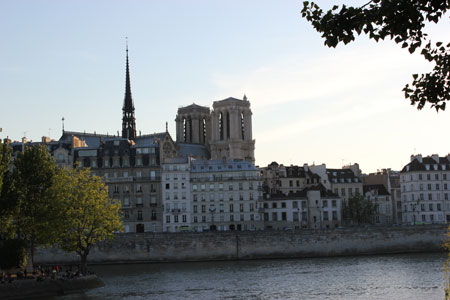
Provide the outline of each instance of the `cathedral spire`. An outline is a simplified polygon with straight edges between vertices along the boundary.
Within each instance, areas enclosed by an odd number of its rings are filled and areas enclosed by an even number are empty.
[[[123,108],[122,129],[122,137],[130,140],[134,140],[136,136],[136,128],[134,112],[135,110],[132,98],[131,90],[130,77],[129,67],[128,48],[128,39],[126,45],[126,71],[125,96]]]

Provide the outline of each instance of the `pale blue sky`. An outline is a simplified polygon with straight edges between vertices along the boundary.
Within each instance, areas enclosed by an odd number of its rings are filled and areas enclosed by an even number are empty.
[[[178,107],[195,103],[211,106],[214,100],[247,95],[252,104],[254,136],[256,140],[256,161],[261,167],[273,161],[286,164],[325,163],[331,168],[358,161],[364,173],[387,167],[398,169],[409,161],[409,156],[415,151],[426,155],[434,153],[445,155],[450,151],[450,140],[446,135],[450,127],[450,111],[437,113],[427,108],[419,112],[405,100],[401,91],[405,83],[410,82],[412,73],[431,69],[418,55],[413,55],[389,41],[377,44],[363,37],[353,44],[332,49],[325,48],[319,34],[300,16],[301,2],[288,0],[223,1],[140,1],[136,0],[80,1],[0,0],[0,29],[2,40],[0,50],[0,125],[3,129],[0,136],[19,140],[25,132],[29,139],[38,140],[44,135],[59,139],[61,132],[61,117],[65,117],[66,130],[105,133],[114,133],[120,129],[125,77],[125,36],[129,37],[131,80],[138,130],[147,133],[163,131],[168,120],[170,133],[175,136],[174,118]],[[429,28],[432,38],[448,42],[449,17],[440,24]],[[324,1],[316,1],[327,9],[334,3],[362,4],[367,1]]]

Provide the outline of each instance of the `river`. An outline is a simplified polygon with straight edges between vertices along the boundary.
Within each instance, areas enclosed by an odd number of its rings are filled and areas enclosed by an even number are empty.
[[[198,300],[225,299],[256,299],[260,300],[281,299],[331,299],[336,300],[365,299],[444,299],[444,274],[442,267],[447,255],[443,253],[429,253],[425,254],[410,254],[328,258],[210,262],[115,265],[92,266],[105,283],[105,287],[88,291],[84,293],[54,298],[59,300],[122,299],[130,300],[153,299],[194,299]]]

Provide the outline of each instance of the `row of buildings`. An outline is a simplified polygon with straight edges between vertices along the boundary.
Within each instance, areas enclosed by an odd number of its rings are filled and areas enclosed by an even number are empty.
[[[194,104],[179,108],[175,119],[176,129],[176,140],[169,134],[167,122],[165,132],[146,135],[137,135],[134,104],[132,99],[128,56],[127,49],[126,62],[126,76],[121,135],[106,135],[94,133],[63,131],[61,138],[56,141],[45,137],[39,142],[28,142],[24,137],[21,142],[6,141],[13,149],[13,158],[27,146],[44,144],[60,167],[85,167],[91,169],[92,174],[103,177],[107,185],[111,197],[122,204],[121,212],[126,232],[166,231],[171,232],[216,230],[220,231],[278,229],[290,230],[332,228],[352,224],[345,216],[345,208],[355,196],[362,196],[374,206],[373,223],[378,225],[429,223],[442,223],[450,221],[450,202],[447,191],[450,183],[450,156],[444,157],[415,155],[401,171],[384,170],[371,174],[362,174],[357,163],[338,169],[332,169],[322,165],[285,166],[274,162],[265,167],[255,167],[255,141],[252,136],[252,114],[249,101],[245,95],[243,99],[231,98],[213,102],[212,108]]]

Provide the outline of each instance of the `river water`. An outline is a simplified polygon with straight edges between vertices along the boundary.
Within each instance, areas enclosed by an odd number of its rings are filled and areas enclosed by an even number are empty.
[[[106,299],[110,300],[121,299],[133,300],[150,299],[194,299],[198,300],[225,299],[256,299],[260,300],[279,299],[331,299],[336,300],[347,299],[444,299],[444,273],[442,269],[447,254],[439,253],[430,253],[426,254],[412,254],[373,256],[304,259],[289,259],[242,261],[214,262],[145,264],[92,266],[105,283],[105,287],[88,291],[84,293],[64,296],[55,299],[73,300],[84,299]]]

